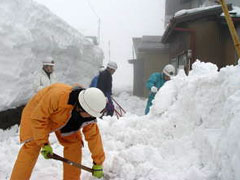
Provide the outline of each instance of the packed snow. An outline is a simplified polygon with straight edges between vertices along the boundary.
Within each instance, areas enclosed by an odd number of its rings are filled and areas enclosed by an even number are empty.
[[[206,5],[208,6],[204,6],[196,8],[188,9],[184,9],[180,10],[175,13],[174,17],[177,17],[185,15],[194,13],[203,11],[209,9],[215,8],[218,7],[222,7],[219,5],[214,5],[210,6]],[[240,15],[240,8],[238,6],[234,6],[231,8],[233,8],[230,12],[231,15],[235,17],[239,17]],[[221,16],[224,16],[224,13],[222,13]]]
[[[0,75],[1,79],[0,84],[0,111],[15,107],[23,104],[33,95],[33,81],[36,74],[42,67],[42,62],[49,56],[55,59],[55,70],[56,74],[60,82],[72,84],[81,82],[82,84],[87,85],[95,74],[103,60],[103,53],[101,49],[93,44],[80,33],[65,22],[52,13],[45,7],[31,0],[1,0],[0,3],[0,59],[1,64],[0,69]]]
[[[143,115],[146,103],[146,99],[142,99],[131,95],[128,91],[114,91],[114,97],[118,101],[127,112],[124,117],[118,119],[115,117],[105,117],[102,119],[98,119],[98,122],[102,136],[106,157],[104,165],[104,172],[110,176],[112,180],[144,180],[148,179],[155,180],[236,180],[240,179],[240,144],[239,140],[240,136],[240,108],[239,104],[240,100],[240,65],[223,67],[219,72],[216,65],[198,61],[193,64],[189,77],[180,71],[178,75],[162,87],[157,94],[154,101],[149,115]],[[18,139],[18,127],[15,126],[8,130],[1,131],[0,149],[1,153],[0,158],[1,162],[0,167],[0,179],[8,179],[10,175],[14,163],[20,146]],[[46,160],[40,155],[32,175],[32,179],[36,180],[45,179],[62,179],[62,163],[52,160]],[[62,155],[62,148],[57,141],[54,134],[49,137],[55,153]],[[92,162],[87,146],[83,148],[83,164],[90,167],[92,166]],[[93,179],[90,173],[82,171],[82,179],[87,180]]]

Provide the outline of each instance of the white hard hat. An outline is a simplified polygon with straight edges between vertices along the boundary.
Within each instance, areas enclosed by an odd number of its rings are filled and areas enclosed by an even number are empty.
[[[101,117],[105,108],[106,104],[107,101],[105,96],[101,90],[97,88],[92,87],[85,90],[82,90],[79,94],[78,99],[80,104],[85,111],[89,114],[94,117]]]
[[[48,57],[44,60],[43,61],[43,65],[45,65],[54,66],[55,64],[52,57]]]
[[[116,70],[118,68],[117,63],[113,61],[109,61],[107,65],[108,68]]]
[[[165,66],[163,70],[163,73],[168,76],[171,77],[175,75],[175,67],[173,65],[169,64]]]

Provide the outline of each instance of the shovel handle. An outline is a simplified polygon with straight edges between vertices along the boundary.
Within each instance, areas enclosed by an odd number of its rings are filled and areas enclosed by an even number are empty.
[[[58,155],[54,153],[52,154],[48,154],[48,157],[51,159],[53,159],[61,161],[73,166],[78,168],[82,169],[91,173],[93,173],[93,169],[90,168],[80,164],[81,163],[77,163],[69,160]]]

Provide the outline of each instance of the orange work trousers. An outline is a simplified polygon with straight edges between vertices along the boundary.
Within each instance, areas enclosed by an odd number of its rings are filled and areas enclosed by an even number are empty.
[[[37,145],[35,141],[31,141],[24,144],[23,145],[20,150],[12,172],[10,180],[29,180],[31,176],[32,171],[35,165],[40,152],[41,146]],[[64,149],[64,157],[72,161],[79,163],[81,163],[82,155],[82,140],[80,132],[75,133],[71,135],[62,137],[59,131],[55,133],[61,145],[63,145]],[[81,173],[80,169],[72,166],[65,163],[63,163],[63,179],[66,180],[80,180],[80,173]]]

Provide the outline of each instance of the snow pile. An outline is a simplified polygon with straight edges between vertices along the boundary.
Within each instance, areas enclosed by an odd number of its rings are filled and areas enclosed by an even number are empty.
[[[206,177],[200,175],[200,179],[214,179],[235,180],[240,178],[240,174],[238,170],[240,167],[240,157],[239,153],[240,149],[239,137],[240,137],[239,127],[240,105],[239,107],[240,97],[240,66],[230,66],[223,68],[218,73],[216,66],[209,63],[201,63],[198,61],[193,65],[193,69],[188,77],[184,76],[179,76],[166,84],[158,93],[150,116],[156,117],[157,115],[161,120],[161,129],[176,140],[180,140],[188,137],[192,145],[198,152],[198,163],[199,169]]]
[[[107,118],[100,122],[107,155],[107,159],[105,164],[106,172],[109,172],[113,179],[130,180],[136,179],[141,180],[147,179],[162,180],[239,180],[240,176],[238,169],[240,168],[240,157],[239,153],[240,149],[239,137],[240,95],[240,66],[230,66],[223,68],[218,73],[216,65],[209,63],[202,63],[198,61],[193,65],[193,69],[188,77],[181,73],[175,78],[164,85],[157,94],[150,114],[146,116],[127,115],[119,120],[112,118]]]
[[[88,85],[90,80],[98,70],[98,66],[102,63],[103,55],[101,50],[95,46],[81,34],[59,18],[53,14],[45,7],[36,3],[31,0],[1,0],[0,3],[0,60],[1,64],[0,69],[0,74],[1,78],[0,85],[2,87],[0,91],[0,110],[4,110],[16,106],[23,104],[33,93],[32,84],[35,73],[41,69],[42,65],[41,63],[45,58],[49,56],[53,57],[56,63],[55,70],[60,82],[69,83],[69,84],[78,83]]]

